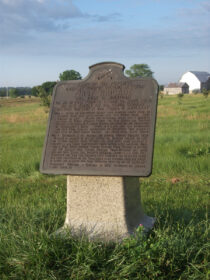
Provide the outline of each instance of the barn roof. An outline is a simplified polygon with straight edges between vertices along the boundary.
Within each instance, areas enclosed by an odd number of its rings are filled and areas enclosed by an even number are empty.
[[[196,76],[200,82],[206,82],[210,76],[210,73],[201,71],[188,71],[190,72]]]
[[[184,85],[189,86],[185,83],[179,82],[181,83],[170,83],[165,87],[170,88],[182,88]]]

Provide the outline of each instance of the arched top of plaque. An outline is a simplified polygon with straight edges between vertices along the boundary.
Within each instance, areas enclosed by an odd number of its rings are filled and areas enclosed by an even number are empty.
[[[105,62],[103,62],[94,64],[90,66],[89,65],[89,69],[100,67],[102,66],[102,67],[106,65],[109,66],[115,66],[121,68],[123,71],[125,68],[125,66],[123,64],[115,62],[109,61]]]
[[[107,82],[118,79],[125,79],[128,77],[125,77],[123,73],[125,68],[126,67],[122,64],[114,62],[103,62],[99,63],[89,66],[89,72],[87,76],[83,79],[83,81],[87,81],[89,78],[91,81],[100,82],[105,81]]]
[[[61,81],[55,86],[53,94],[43,155],[40,169],[42,173],[56,174],[116,176],[147,176],[151,175],[153,152],[154,136],[156,116],[158,86],[156,81],[152,78],[128,78],[124,74],[125,65],[113,62],[104,62],[90,66],[88,75],[82,80]]]

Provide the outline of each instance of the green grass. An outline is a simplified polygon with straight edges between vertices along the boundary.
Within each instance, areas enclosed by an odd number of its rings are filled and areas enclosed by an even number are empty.
[[[63,225],[66,211],[66,176],[51,176],[39,174],[39,165],[44,139],[47,120],[47,114],[36,100],[23,100],[16,102],[0,101],[0,154],[1,158],[0,167],[1,178],[0,185],[0,280],[14,279],[18,280],[79,279],[182,279],[210,279],[209,264],[209,221],[208,214],[210,175],[209,167],[210,163],[210,99],[199,95],[184,96],[180,101],[176,96],[166,96],[159,100],[154,155],[153,174],[148,178],[141,179],[141,189],[144,208],[146,213],[157,218],[156,226],[146,237],[139,234],[138,238],[131,237],[119,244],[106,244],[87,241],[85,237],[78,240],[71,237],[65,240],[53,238],[50,234]],[[171,178],[176,178],[177,183],[172,183]]]

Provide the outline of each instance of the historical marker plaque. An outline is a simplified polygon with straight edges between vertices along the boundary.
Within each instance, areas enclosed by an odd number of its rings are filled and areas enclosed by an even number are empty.
[[[54,90],[50,112],[47,132],[40,170],[42,173],[53,174],[88,175],[133,176],[147,176],[151,175],[157,102],[158,86],[155,80],[151,78],[128,78],[123,75],[124,65],[111,62],[106,62],[94,65],[90,67],[89,75],[83,80],[60,82],[57,84]]]

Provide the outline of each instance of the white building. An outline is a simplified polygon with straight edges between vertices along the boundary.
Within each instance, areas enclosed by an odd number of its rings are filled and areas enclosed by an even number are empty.
[[[200,91],[204,88],[206,88],[208,91],[210,88],[210,73],[201,71],[189,71],[182,75],[180,82],[187,83],[189,86],[189,90],[190,92],[195,91]]]

